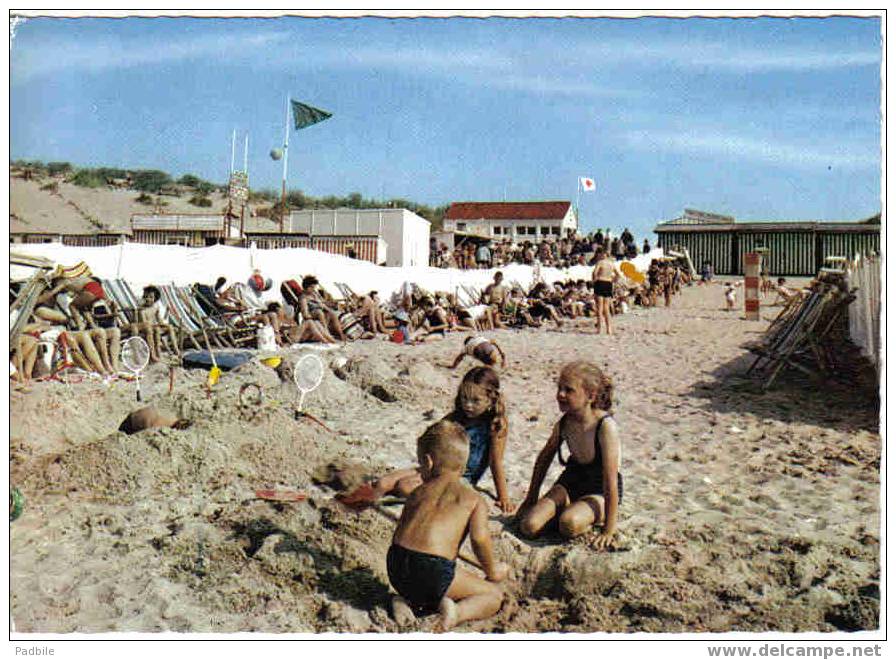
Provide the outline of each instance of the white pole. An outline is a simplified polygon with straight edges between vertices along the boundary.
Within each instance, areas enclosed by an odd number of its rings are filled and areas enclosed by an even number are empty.
[[[285,188],[287,177],[288,150],[289,136],[289,97],[287,96],[286,108],[285,125],[284,152],[283,180],[284,190]]]
[[[234,129],[232,133],[232,150],[231,157],[230,174],[232,175],[234,170],[235,154],[235,144],[236,130]]]
[[[284,222],[287,173],[288,153],[289,127],[289,97],[287,94],[286,103],[285,128],[284,149],[284,159],[282,186],[281,199],[280,222],[280,232],[282,233],[284,229]]]

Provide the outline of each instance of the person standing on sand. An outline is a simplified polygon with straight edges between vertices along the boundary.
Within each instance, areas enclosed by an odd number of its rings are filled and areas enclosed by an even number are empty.
[[[596,324],[597,332],[601,333],[601,319],[605,322],[606,334],[613,335],[610,318],[610,305],[613,295],[613,284],[619,276],[614,263],[600,246],[596,254],[596,264],[592,274],[596,314]]]

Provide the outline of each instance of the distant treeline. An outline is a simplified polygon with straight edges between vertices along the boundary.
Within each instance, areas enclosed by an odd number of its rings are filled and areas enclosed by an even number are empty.
[[[49,162],[19,160],[11,162],[11,167],[29,171],[31,175],[64,176],[66,182],[83,187],[96,188],[109,186],[129,188],[143,193],[137,200],[146,203],[150,202],[149,194],[178,194],[178,187],[191,189],[195,194],[190,201],[198,206],[211,206],[208,195],[216,191],[226,194],[227,186],[206,181],[192,174],[186,174],[175,180],[168,173],[157,170],[137,170],[106,167],[88,168],[77,167],[68,162]],[[300,190],[292,190],[287,193],[286,199],[289,209],[384,208],[405,208],[430,221],[434,230],[440,230],[448,205],[433,207],[402,198],[394,198],[383,200],[364,198],[360,193],[354,192],[343,197],[330,195],[322,197],[308,196]],[[257,204],[268,202],[270,206],[257,209],[258,215],[276,217],[280,209],[280,193],[268,187],[250,192],[250,202]]]

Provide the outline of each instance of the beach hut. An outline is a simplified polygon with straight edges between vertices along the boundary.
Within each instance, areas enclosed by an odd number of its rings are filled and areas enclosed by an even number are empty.
[[[169,214],[158,213],[154,214],[135,214],[131,216],[131,228],[134,242],[159,245],[180,245],[190,247],[201,247],[219,244],[239,237],[239,229],[232,225],[229,217],[224,214]]]
[[[718,275],[743,275],[743,253],[761,251],[764,255],[763,271],[775,276],[814,276],[827,257],[877,253],[880,249],[880,224],[871,222],[786,222],[782,221],[738,222],[732,217],[687,209],[681,217],[658,224],[654,230],[658,235],[658,246],[666,250],[681,248],[687,249],[697,270],[704,262],[709,261]]]

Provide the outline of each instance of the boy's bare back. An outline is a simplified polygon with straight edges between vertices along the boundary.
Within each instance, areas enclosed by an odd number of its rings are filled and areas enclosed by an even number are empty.
[[[411,494],[406,503],[393,538],[393,542],[408,549],[444,557],[454,560],[469,529],[471,519],[479,507],[487,514],[486,505],[478,494],[458,479],[458,475],[446,474],[424,482]]]

